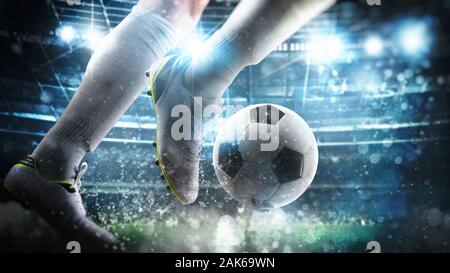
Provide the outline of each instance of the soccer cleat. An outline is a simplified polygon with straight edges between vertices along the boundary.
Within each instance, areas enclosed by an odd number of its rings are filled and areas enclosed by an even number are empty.
[[[202,98],[200,105],[198,100],[194,99],[194,92],[187,86],[193,86],[193,83],[186,83],[185,73],[190,63],[190,56],[179,49],[170,51],[164,58],[153,64],[147,75],[150,77],[150,93],[156,114],[157,123],[156,144],[157,161],[155,162],[160,168],[163,176],[174,196],[183,204],[189,204],[194,202],[197,198],[199,187],[199,162],[203,139],[202,132],[201,122],[195,122],[203,117],[196,115],[194,109],[194,103],[202,112],[203,106],[210,105],[220,105],[220,100],[216,99],[208,99]],[[172,111],[181,105],[183,109],[189,109],[191,114],[191,128],[172,128],[175,122],[180,119],[180,116],[174,116]],[[183,134],[189,129],[188,138],[179,135],[175,136],[171,134]]]
[[[52,181],[45,178],[40,175],[37,165],[36,160],[29,155],[12,168],[7,175],[3,183],[1,191],[5,189],[11,196],[25,208],[29,208],[35,211],[62,235],[66,239],[70,241],[78,241],[82,249],[90,251],[114,251],[118,250],[118,241],[113,235],[97,225],[86,217],[86,212],[83,206],[79,190],[81,186],[81,179],[87,169],[87,163],[82,163],[77,170],[74,179],[68,180]]]
[[[3,187],[3,180],[0,180],[0,204],[2,203],[6,203],[12,201],[14,201],[14,197]]]

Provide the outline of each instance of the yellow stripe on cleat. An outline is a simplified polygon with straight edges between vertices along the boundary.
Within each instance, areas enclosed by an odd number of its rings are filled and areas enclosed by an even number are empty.
[[[150,95],[152,98],[153,107],[155,112],[155,116],[157,116],[157,107],[154,94],[155,90],[155,80],[162,70],[164,66],[173,56],[166,58],[159,67],[154,75],[150,75]],[[185,198],[178,194],[178,193],[173,185],[173,184],[166,174],[162,164],[159,164],[160,170],[161,168],[162,175],[164,179],[168,185],[172,193],[176,198],[178,200],[183,204],[187,204],[189,203]],[[158,162],[162,162],[160,156],[157,146],[158,146],[158,138],[156,137],[156,141],[154,144],[154,146],[156,150],[157,156],[157,160]],[[157,128],[156,130],[156,134],[157,136]]]
[[[73,186],[74,184],[75,183],[71,180],[51,180],[44,177],[39,171],[36,167],[31,167],[27,165],[20,163],[16,164],[15,163],[14,167],[30,169],[35,170],[38,175],[43,179],[51,183],[59,184],[63,186]]]

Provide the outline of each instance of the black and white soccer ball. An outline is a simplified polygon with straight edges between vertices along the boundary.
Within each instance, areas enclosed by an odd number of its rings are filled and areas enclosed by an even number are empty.
[[[302,195],[309,187],[315,175],[318,164],[318,149],[315,137],[310,127],[300,116],[288,108],[273,104],[260,104],[249,106],[232,115],[221,128],[216,138],[213,151],[213,161],[215,172],[221,185],[231,197],[243,203],[251,204],[256,208],[279,208],[292,202]]]

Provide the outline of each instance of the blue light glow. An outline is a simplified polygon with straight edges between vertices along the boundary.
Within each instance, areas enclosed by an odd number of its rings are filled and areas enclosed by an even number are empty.
[[[87,46],[92,49],[95,49],[96,47],[102,39],[104,35],[100,32],[93,29],[90,29],[84,33],[83,38],[84,39]]]
[[[206,54],[205,48],[204,37],[198,33],[194,32],[184,41],[183,40],[182,47],[184,48],[194,57]]]
[[[409,55],[417,55],[423,53],[428,49],[429,45],[429,38],[427,32],[428,32],[427,27],[424,23],[420,22],[416,22],[418,23],[409,24],[404,27],[400,33],[400,44],[404,52]]]
[[[368,38],[364,44],[365,52],[366,50],[367,54],[373,56],[377,56],[381,54],[383,50],[384,46],[383,41],[377,36],[372,36]]]
[[[310,52],[311,59],[317,62],[331,62],[343,56],[344,50],[344,44],[341,38],[337,36],[333,35],[316,35],[311,38],[308,45],[308,49]]]
[[[59,35],[63,41],[68,42],[72,41],[75,37],[75,33],[74,29],[70,26],[64,26],[60,29],[59,34]]]

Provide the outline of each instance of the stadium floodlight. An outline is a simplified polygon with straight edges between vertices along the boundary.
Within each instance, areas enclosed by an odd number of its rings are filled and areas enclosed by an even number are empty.
[[[377,36],[371,36],[365,41],[364,45],[365,51],[366,51],[368,55],[375,56],[376,56],[380,55],[384,47],[383,41]]]
[[[332,35],[319,35],[311,37],[311,38],[308,44],[308,49],[311,55],[312,60],[319,62],[330,62],[335,60],[341,57],[343,53],[344,49],[344,44],[342,40],[338,36]]]
[[[63,41],[68,42],[72,41],[75,37],[75,33],[74,29],[70,26],[64,26],[60,28],[59,35]]]
[[[428,45],[427,27],[424,23],[418,22],[419,23],[410,24],[406,26],[401,30],[400,35],[400,44],[404,52],[409,55],[416,55],[422,53],[427,49]]]

